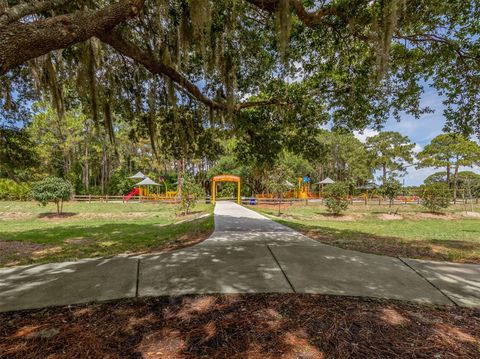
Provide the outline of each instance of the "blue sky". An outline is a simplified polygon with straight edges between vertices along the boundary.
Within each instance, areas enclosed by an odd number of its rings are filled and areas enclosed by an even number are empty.
[[[416,143],[415,151],[420,151],[426,145],[436,136],[441,133],[445,122],[443,115],[443,111],[444,107],[442,103],[442,97],[437,94],[435,90],[425,85],[425,91],[422,97],[421,104],[423,107],[427,106],[434,110],[434,112],[423,115],[418,119],[403,113],[400,123],[392,118],[388,120],[384,128],[385,131],[397,131],[404,135],[409,137],[412,142]],[[409,168],[407,175],[404,177],[406,186],[411,185],[420,185],[426,177],[433,173],[442,170],[440,169],[429,168],[421,169]],[[378,132],[368,129],[362,133],[356,133],[356,137],[363,141],[368,137],[376,134]],[[472,168],[461,168],[461,170],[472,170],[480,175],[480,167]]]

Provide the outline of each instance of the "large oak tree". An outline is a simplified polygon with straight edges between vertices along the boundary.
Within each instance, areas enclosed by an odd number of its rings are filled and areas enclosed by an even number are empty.
[[[255,106],[271,106],[272,111],[284,112],[286,107],[316,106],[318,126],[332,119],[335,126],[352,129],[382,124],[390,113],[399,117],[402,110],[418,116],[430,109],[419,107],[424,84],[434,86],[445,98],[447,125],[453,130],[469,134],[479,132],[479,63],[478,26],[479,0],[323,0],[319,1],[303,0],[84,0],[70,1],[58,0],[4,1],[0,3],[0,82],[4,115],[20,110],[22,103],[43,94],[48,96],[61,117],[68,100],[65,95],[66,79],[76,78],[76,86],[68,85],[88,108],[96,122],[112,130],[107,107],[122,108],[129,115],[142,111],[152,111],[190,101],[203,105],[212,122],[225,125],[234,120],[236,112]],[[31,93],[34,84],[37,92]]]

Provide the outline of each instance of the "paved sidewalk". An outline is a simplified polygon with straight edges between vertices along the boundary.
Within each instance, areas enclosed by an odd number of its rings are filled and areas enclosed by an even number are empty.
[[[230,202],[218,202],[215,209],[215,231],[209,239],[196,246],[171,252],[127,258],[121,257],[109,259],[85,259],[77,262],[59,263],[0,269],[0,311],[21,310],[56,305],[64,305],[133,297],[188,294],[215,293],[291,292],[374,297],[412,301],[420,303],[441,304],[480,307],[480,265],[466,265],[395,258],[351,251],[325,245],[310,239],[255,212]]]

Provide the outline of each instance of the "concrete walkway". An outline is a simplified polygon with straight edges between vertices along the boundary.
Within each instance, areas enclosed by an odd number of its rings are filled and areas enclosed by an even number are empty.
[[[325,245],[310,239],[255,212],[230,202],[219,202],[215,209],[215,231],[211,237],[202,243],[193,247],[172,252],[134,257],[119,257],[108,259],[87,259],[74,262],[58,263],[0,269],[0,311],[22,310],[57,305],[65,305],[133,297],[209,293],[231,293],[290,292],[374,297],[412,301],[420,303],[441,304],[480,307],[480,265],[466,265],[395,258],[355,252]]]

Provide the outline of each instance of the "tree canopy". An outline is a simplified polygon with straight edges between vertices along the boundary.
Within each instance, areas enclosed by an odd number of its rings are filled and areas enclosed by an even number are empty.
[[[138,121],[142,113],[164,113],[180,104],[198,106],[197,122],[208,120],[212,125],[227,126],[236,122],[238,112],[253,107],[270,105],[271,111],[282,113],[299,109],[303,112],[315,111],[314,124],[318,126],[331,120],[335,126],[352,129],[381,125],[391,113],[398,118],[402,111],[418,116],[430,109],[420,107],[420,97],[426,84],[433,86],[445,99],[445,115],[449,129],[468,134],[479,133],[479,87],[478,0],[354,0],[311,0],[148,0],[90,1],[41,0],[36,1],[0,1],[0,68],[3,117],[18,121],[20,111],[39,96],[48,98],[60,117],[80,102],[88,115],[93,118],[97,131],[101,126],[112,137],[115,119],[112,108],[130,121]]]

